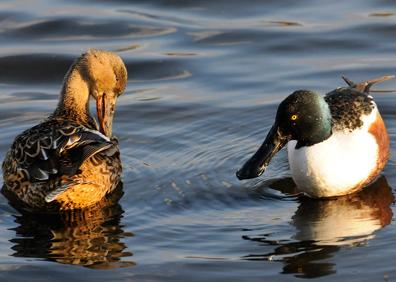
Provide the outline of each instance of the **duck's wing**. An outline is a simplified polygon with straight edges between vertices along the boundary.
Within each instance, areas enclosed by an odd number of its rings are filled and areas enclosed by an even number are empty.
[[[83,126],[67,122],[62,122],[54,120],[45,122],[24,132],[16,138],[3,164],[3,170],[23,170],[28,174],[28,178],[30,182],[44,181],[64,175],[73,175],[77,173],[79,168],[84,161],[97,154],[118,145],[98,131],[87,128]]]
[[[369,94],[371,86],[378,83],[392,79],[395,76],[384,76],[372,79],[357,83],[354,82],[342,75],[343,80],[347,83],[349,87],[340,87],[328,93],[324,97],[329,106],[331,113],[333,122],[333,130],[352,130],[359,128],[363,125],[362,117],[365,116],[370,115],[372,111],[377,107],[373,99]]]
[[[363,92],[357,90],[351,87],[340,87],[326,94],[324,98],[328,105],[331,113],[333,131],[343,130],[351,131],[363,126],[363,122],[362,117],[370,115],[372,111],[377,107],[372,97]]]

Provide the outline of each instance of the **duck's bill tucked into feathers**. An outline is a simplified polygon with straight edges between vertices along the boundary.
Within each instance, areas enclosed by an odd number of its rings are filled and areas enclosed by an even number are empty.
[[[27,130],[16,138],[3,163],[4,193],[20,201],[35,210],[45,211],[49,209],[51,205],[58,205],[60,209],[80,209],[96,203],[102,199],[105,195],[113,191],[119,182],[122,168],[119,154],[118,143],[112,135],[112,124],[117,98],[124,92],[127,82],[127,70],[121,58],[115,53],[100,50],[90,49],[75,61],[69,69],[65,77],[58,104],[54,112],[42,123],[32,128]],[[91,97],[96,100],[98,125],[89,112],[89,103]]]

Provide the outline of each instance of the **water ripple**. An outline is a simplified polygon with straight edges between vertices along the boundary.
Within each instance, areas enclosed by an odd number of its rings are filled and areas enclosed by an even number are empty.
[[[178,281],[200,280],[239,281],[288,281],[294,277],[322,277],[326,280],[372,281],[395,276],[394,268],[395,254],[389,246],[395,245],[395,225],[392,219],[396,207],[392,204],[396,177],[395,160],[392,156],[379,181],[361,193],[330,201],[314,201],[301,196],[292,182],[285,150],[279,152],[261,178],[239,182],[234,173],[263,141],[274,120],[277,105],[287,95],[297,89],[310,89],[323,94],[345,84],[339,77],[345,75],[357,81],[395,73],[395,3],[381,0],[348,1],[340,2],[306,0],[302,1],[221,0],[217,1],[169,0],[112,0],[100,1],[30,0],[19,2],[5,0],[0,2],[0,128],[2,133],[0,155],[4,156],[15,136],[46,117],[56,105],[63,78],[73,60],[88,48],[99,48],[118,52],[125,62],[130,76],[126,93],[119,98],[114,124],[114,134],[119,138],[123,169],[124,195],[112,208],[93,210],[89,221],[42,220],[21,215],[10,207],[4,198],[0,196],[0,270],[1,280],[46,279],[50,276],[59,281],[88,279]],[[391,148],[394,157],[396,130],[394,93],[373,93],[386,124],[392,141]],[[389,81],[375,89],[396,89],[396,81]],[[92,269],[127,267],[131,268],[97,272]]]

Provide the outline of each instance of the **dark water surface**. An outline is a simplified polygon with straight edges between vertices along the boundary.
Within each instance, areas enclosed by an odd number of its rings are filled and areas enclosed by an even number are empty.
[[[345,1],[259,1],[126,0],[100,1],[32,0],[20,1],[2,0],[0,4],[0,151],[1,160],[16,134],[40,121],[54,109],[64,74],[74,58],[90,47],[118,51],[125,61],[129,72],[128,92],[119,99],[114,131],[120,140],[124,169],[122,198],[108,206],[57,218],[20,215],[0,196],[0,281],[42,280],[71,281],[89,280],[126,281],[284,281],[302,278],[318,278],[324,281],[394,281],[396,277],[396,233],[394,196],[396,185],[395,143],[396,137],[396,93],[374,93],[392,138],[392,156],[381,178],[369,188],[355,195],[328,201],[318,201],[295,196],[284,150],[274,159],[265,175],[253,181],[239,182],[234,173],[262,141],[273,120],[276,104],[295,89],[306,88],[324,93],[342,85],[341,74],[358,81],[386,74],[396,74],[396,4],[385,0]],[[396,80],[376,87],[383,89],[396,89]]]

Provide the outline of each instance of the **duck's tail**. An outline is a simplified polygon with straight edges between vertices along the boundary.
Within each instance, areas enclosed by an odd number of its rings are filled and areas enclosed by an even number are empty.
[[[350,87],[355,89],[360,92],[368,94],[372,85],[379,83],[395,78],[395,76],[393,75],[385,75],[387,76],[383,76],[376,78],[364,81],[359,83],[355,83],[346,77],[344,76],[342,76],[342,78]]]

